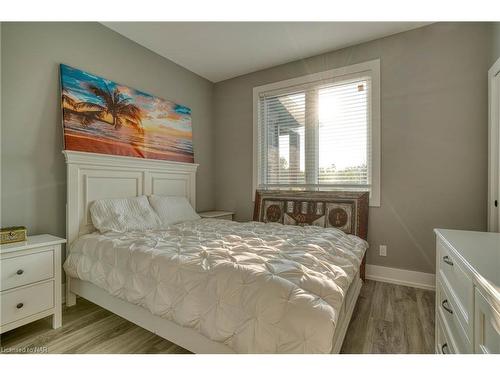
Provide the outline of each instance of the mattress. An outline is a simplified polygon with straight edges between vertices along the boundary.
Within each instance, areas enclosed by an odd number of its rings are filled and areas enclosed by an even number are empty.
[[[254,222],[242,223],[213,219],[202,219],[170,226],[168,230],[101,234],[95,233],[82,236],[73,243],[64,266],[66,273],[71,277],[91,282],[114,296],[147,309],[153,314],[193,329],[211,340],[225,344],[238,353],[330,353],[336,325],[342,312],[343,302],[368,245],[364,240],[332,228],[286,226]]]

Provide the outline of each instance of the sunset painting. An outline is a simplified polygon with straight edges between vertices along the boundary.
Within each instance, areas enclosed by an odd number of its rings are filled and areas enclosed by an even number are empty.
[[[158,159],[194,163],[192,139],[191,110],[187,107],[165,100],[68,66],[60,64],[61,82],[61,97],[62,103],[65,149],[70,150],[154,159]]]

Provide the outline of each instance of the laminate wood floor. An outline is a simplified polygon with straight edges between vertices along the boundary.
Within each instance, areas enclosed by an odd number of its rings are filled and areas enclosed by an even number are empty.
[[[434,292],[413,288],[372,281],[368,280],[363,286],[348,329],[341,353],[433,353],[434,343]],[[43,319],[5,333],[0,336],[0,346],[4,354],[16,348],[46,348],[49,353],[163,353],[184,354],[188,351],[106,310],[86,300],[79,298],[75,306],[63,309],[63,326],[56,330],[52,330],[50,318]]]

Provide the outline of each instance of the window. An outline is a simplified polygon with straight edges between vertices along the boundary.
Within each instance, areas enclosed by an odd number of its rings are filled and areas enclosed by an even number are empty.
[[[340,190],[370,191],[370,206],[380,206],[380,143],[379,60],[367,62],[254,88],[254,189]]]

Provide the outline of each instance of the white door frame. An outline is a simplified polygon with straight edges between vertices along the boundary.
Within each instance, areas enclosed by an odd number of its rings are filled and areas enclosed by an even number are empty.
[[[489,70],[488,74],[489,100],[489,126],[488,137],[489,141],[488,174],[488,231],[500,232],[500,141],[500,57]]]

